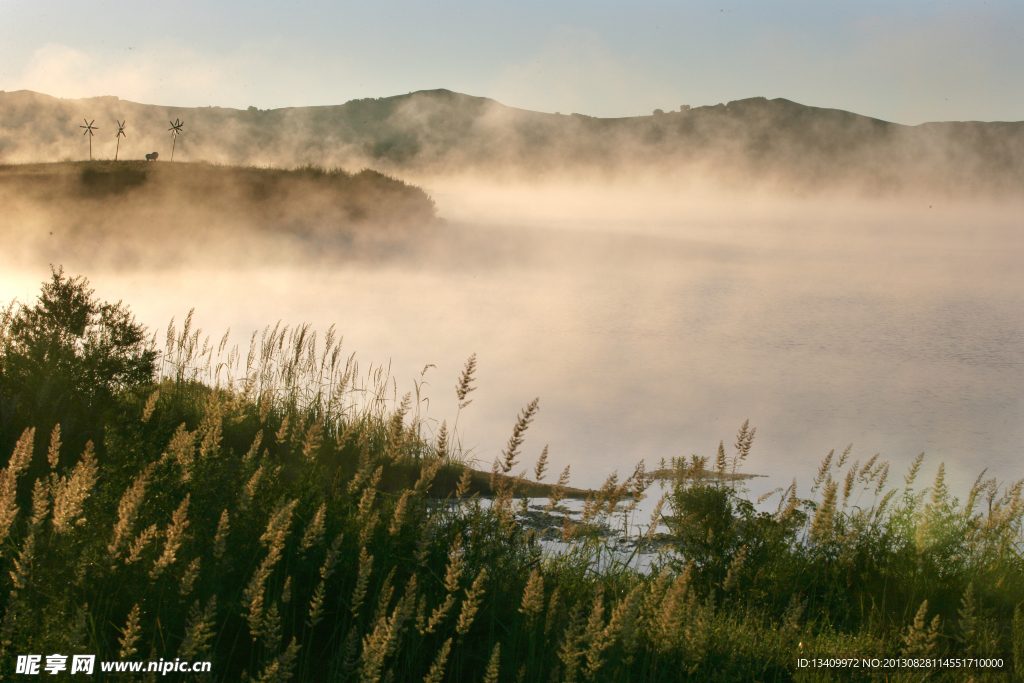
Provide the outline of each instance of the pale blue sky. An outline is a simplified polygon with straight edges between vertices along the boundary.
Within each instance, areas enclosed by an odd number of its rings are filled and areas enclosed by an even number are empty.
[[[98,0],[78,4],[63,0],[0,0],[0,90],[30,89],[62,97],[113,95],[140,102],[183,106],[276,107],[337,104],[359,97],[377,97],[442,87],[528,109],[607,116],[640,115],[685,104],[697,106],[754,96],[783,97],[810,105],[839,108],[911,125],[931,120],[1024,120],[1024,1],[973,2],[874,1],[706,2],[570,2],[557,0],[506,2],[235,2]]]

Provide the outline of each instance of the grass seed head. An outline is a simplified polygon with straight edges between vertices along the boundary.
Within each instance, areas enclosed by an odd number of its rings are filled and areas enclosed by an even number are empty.
[[[493,648],[484,677],[483,683],[497,683],[500,671],[500,642],[496,642]]]
[[[322,503],[317,510],[313,518],[307,527],[300,542],[299,547],[300,552],[304,552],[313,547],[318,546],[322,543],[325,529],[326,503]]]
[[[61,434],[60,425],[56,424],[51,433],[51,438],[47,456],[48,463],[51,470],[56,470],[59,463],[59,459],[61,443]]]
[[[59,534],[66,532],[73,526],[80,526],[86,521],[81,516],[84,504],[98,480],[98,468],[95,457],[92,441],[89,441],[80,460],[68,478],[60,477],[54,490],[53,523],[55,532]]]
[[[440,683],[443,678],[444,670],[451,648],[452,638],[448,638],[443,644],[424,679],[424,683]]]
[[[140,617],[141,613],[139,604],[135,604],[129,614],[126,625],[121,631],[122,636],[118,641],[120,646],[119,655],[120,659],[129,659],[138,651],[135,646],[138,641],[141,634]]]
[[[479,609],[483,596],[487,570],[483,568],[469,589],[467,589],[465,598],[457,625],[457,633],[461,636],[465,636],[468,632]]]

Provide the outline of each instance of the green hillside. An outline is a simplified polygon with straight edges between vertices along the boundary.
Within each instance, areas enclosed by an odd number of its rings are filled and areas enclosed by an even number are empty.
[[[137,104],[112,97],[64,100],[26,91],[0,94],[0,163],[88,158],[88,147],[78,127],[87,119],[101,127],[94,141],[94,156],[139,159],[156,150],[164,160],[170,156],[172,142],[166,121],[182,119],[186,124],[175,145],[175,159],[247,165],[370,166],[392,172],[581,173],[592,174],[695,173],[736,185],[768,184],[783,188],[851,187],[876,193],[916,188],[940,189],[946,192],[1016,194],[1024,187],[1024,122],[951,122],[904,126],[839,110],[816,108],[781,99],[750,98],[722,104],[615,119],[527,111],[482,98],[440,89],[384,98],[355,100],[341,105],[274,109],[184,108]],[[127,120],[128,136],[115,151],[116,120]]]

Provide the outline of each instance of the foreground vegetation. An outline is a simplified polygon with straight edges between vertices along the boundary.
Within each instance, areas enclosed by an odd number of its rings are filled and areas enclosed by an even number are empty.
[[[914,489],[920,458],[898,488],[888,488],[888,466],[876,459],[849,463],[849,452],[825,460],[806,500],[793,487],[779,492],[776,512],[763,512],[743,496],[742,480],[730,476],[750,452],[755,432],[744,424],[730,457],[721,445],[716,458],[673,461],[677,479],[655,518],[668,524],[671,547],[646,574],[613,557],[591,530],[646,493],[653,477],[640,467],[623,482],[614,476],[585,505],[581,521],[564,523],[565,552],[552,556],[517,518],[522,446],[538,402],[526,405],[485,486],[466,464],[456,428],[427,429],[419,394],[393,399],[380,369],[363,375],[329,330],[322,340],[306,327],[266,329],[245,354],[203,338],[187,319],[180,331],[171,325],[160,353],[124,307],[95,302],[84,281],[56,272],[35,306],[12,305],[0,321],[0,440],[5,460],[0,479],[0,677],[10,677],[18,654],[93,653],[100,660],[211,660],[213,670],[195,680],[312,681],[638,681],[1019,680],[1024,672],[1023,483],[1003,487],[981,476],[964,503],[951,496],[941,474],[931,487]],[[1002,657],[1008,665],[999,671],[800,668],[800,657]],[[457,385],[460,413],[470,402],[476,365],[471,357]],[[551,491],[551,507],[559,507],[568,479],[568,468]],[[531,475],[545,477],[546,448]],[[494,495],[486,506],[474,492]]]

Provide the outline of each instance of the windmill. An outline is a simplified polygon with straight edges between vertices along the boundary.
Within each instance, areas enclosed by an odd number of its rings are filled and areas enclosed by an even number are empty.
[[[171,160],[173,161],[174,146],[175,146],[177,134],[181,133],[184,122],[180,121],[176,118],[173,122],[169,121],[172,127],[167,130],[172,133],[172,149]]]
[[[89,154],[90,162],[92,159],[92,146],[91,144],[94,130],[98,130],[98,127],[94,127],[93,124],[95,120],[91,122],[84,119],[83,120],[87,124],[79,127],[85,129],[86,129],[82,136],[89,134],[89,144],[90,156]]]
[[[119,140],[122,136],[126,137],[126,134],[124,132],[124,128],[126,121],[122,122],[118,121],[117,143],[117,147],[115,153],[115,162],[118,158],[119,146]]]

